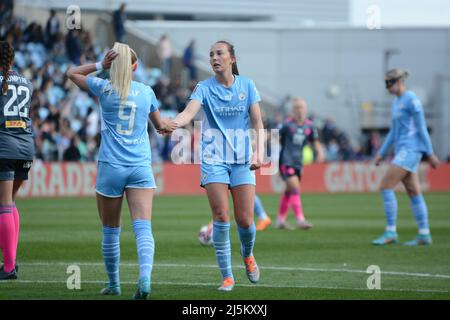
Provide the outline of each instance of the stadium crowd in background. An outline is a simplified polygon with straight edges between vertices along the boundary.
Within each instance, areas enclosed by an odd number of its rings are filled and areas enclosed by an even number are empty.
[[[88,93],[81,91],[70,82],[64,74],[70,66],[101,60],[108,48],[103,49],[93,41],[92,34],[85,30],[63,30],[54,10],[50,10],[49,17],[45,26],[14,16],[12,1],[3,1],[0,5],[0,40],[5,40],[12,44],[16,52],[14,68],[31,80],[34,88],[31,110],[36,147],[36,158],[45,161],[96,161],[100,142],[100,121],[97,99]],[[161,104],[161,111],[164,116],[173,117],[183,110],[189,97],[195,86],[197,78],[194,45],[196,40],[191,40],[184,53],[182,59],[190,81],[183,85],[181,79],[171,79],[173,53],[169,35],[163,35],[158,45],[158,52],[162,63],[160,68],[146,68],[140,60],[134,78],[151,86]],[[319,129],[319,136],[325,147],[327,161],[368,160],[375,153],[380,144],[378,135],[374,132],[359,149],[353,149],[346,133],[331,119],[322,120],[315,117],[312,106],[311,119]],[[170,161],[170,153],[174,144],[169,137],[162,137],[150,131],[151,141],[155,162]],[[286,112],[289,99],[285,99],[275,111],[275,116],[265,118],[265,129],[279,128],[289,115]],[[124,38],[121,32],[126,15],[122,7],[113,14],[115,34],[117,38]]]
[[[116,39],[117,42],[126,42],[126,37],[125,22],[127,18],[125,10],[126,4],[122,3],[119,8],[119,9],[113,12],[113,16],[112,23],[113,21],[114,32]]]

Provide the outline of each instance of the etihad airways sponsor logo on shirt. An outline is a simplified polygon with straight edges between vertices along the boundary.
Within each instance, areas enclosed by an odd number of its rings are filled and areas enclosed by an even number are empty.
[[[227,106],[223,107],[214,107],[213,109],[215,113],[220,115],[223,116],[235,116],[245,111],[246,107],[244,106]]]

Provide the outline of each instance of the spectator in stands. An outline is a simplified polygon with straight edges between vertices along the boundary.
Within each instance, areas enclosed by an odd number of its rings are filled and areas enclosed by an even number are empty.
[[[35,22],[33,22],[25,29],[24,33],[24,37],[23,40],[28,43],[44,44],[44,35],[43,31],[42,26]]]
[[[7,31],[8,27],[10,24],[13,17],[13,12],[12,7],[8,5],[8,1],[2,0],[0,3],[0,36],[3,36]]]
[[[68,57],[66,53],[65,37],[63,33],[59,32],[56,38],[56,41],[54,45],[51,53],[52,55],[52,61],[58,65],[62,65],[68,62],[69,61]]]
[[[161,36],[161,37],[158,44],[158,55],[161,62],[161,66],[162,72],[167,78],[170,78],[171,73],[172,61],[172,45],[169,36],[165,34]]]
[[[322,132],[323,144],[324,142],[325,146],[329,146],[328,145],[333,138],[334,140],[335,134],[336,126],[333,120],[329,118],[327,119],[326,119],[322,128]]]
[[[2,0],[2,1],[5,5],[7,10],[11,12],[11,15],[14,9],[14,0]]]
[[[39,137],[41,150],[42,160],[47,161],[58,161],[58,155],[57,151],[56,140],[54,136],[56,132],[56,126],[54,121],[46,120],[42,126],[41,137]]]
[[[91,33],[88,31],[83,31],[80,36],[80,40],[82,45],[82,49],[84,57],[87,61],[95,61],[98,55],[100,54],[101,50],[93,44]]]
[[[350,160],[355,161],[364,161],[369,159],[371,159],[367,157],[367,151],[365,147],[358,147],[353,149],[352,159]]]
[[[336,140],[335,139],[331,139],[329,142],[327,147],[326,148],[326,161],[338,161],[339,159],[339,145],[338,145]]]
[[[113,21],[114,31],[117,43],[118,42],[125,43],[126,41],[126,37],[125,22],[126,20],[125,3],[122,3],[119,8],[119,9],[113,12]]]
[[[82,47],[79,35],[80,31],[75,29],[71,30],[70,29],[66,37],[66,50],[69,60],[73,63],[77,65],[81,64],[80,63],[80,58],[82,54]]]
[[[99,61],[102,56],[101,50],[93,41],[90,33],[83,30],[75,30],[65,34],[61,29],[55,36],[52,49],[48,49],[43,45],[48,45],[48,29],[34,22],[27,24],[25,20],[13,16],[11,10],[6,10],[9,21],[1,19],[0,36],[12,44],[16,48],[15,67],[31,80],[35,89],[31,98],[31,113],[36,140],[36,158],[48,161],[63,161],[65,151],[70,145],[72,137],[78,136],[77,145],[80,152],[82,161],[96,161],[100,142],[99,135],[100,128],[96,102],[92,96],[80,91],[67,81],[65,72],[70,63],[78,64],[84,61]],[[142,82],[150,83],[161,105],[161,110],[169,114],[183,111],[186,100],[195,87],[196,81],[191,81],[187,89],[180,85],[179,80],[171,80],[172,48],[169,37],[165,35],[161,38],[158,48],[158,53],[161,59],[163,72],[156,68],[142,73]],[[319,135],[327,147],[327,161],[356,160],[353,150],[345,134],[338,128],[333,120],[326,119]],[[156,135],[152,140],[152,147],[156,149],[154,155],[155,159],[163,158],[168,160],[173,144],[165,137]],[[283,123],[283,106],[288,107],[290,98],[289,94],[266,120],[266,128],[276,128]],[[195,57],[194,41],[191,41],[183,56],[184,65],[188,69],[187,62]],[[379,144],[375,136],[370,139],[372,149],[377,149]],[[5,16],[5,1],[0,1],[0,15]],[[195,73],[189,73],[190,78],[199,76]],[[139,68],[145,68],[144,63],[138,63]],[[367,145],[365,149],[370,149]]]
[[[9,12],[6,7],[6,5],[2,2],[0,2],[0,18],[2,22],[5,21],[7,14],[9,14]]]
[[[50,50],[52,50],[53,47],[57,40],[58,35],[60,31],[60,23],[56,15],[56,11],[52,8],[50,11],[50,16],[47,21],[45,31],[46,48]]]
[[[189,75],[189,80],[192,81],[197,81],[197,69],[195,65],[195,40],[192,40],[186,48],[183,55],[183,65],[188,69]]]
[[[1,26],[3,27],[3,22],[7,20],[10,13],[7,9],[5,4],[2,2],[0,2],[0,21],[2,22]]]
[[[79,138],[76,134],[74,137],[72,137],[70,145],[64,152],[63,159],[65,161],[80,161],[81,159],[81,154],[78,148]]]
[[[12,47],[19,49],[19,46],[24,43],[23,38],[23,30],[21,26],[20,22],[12,20],[13,21],[8,22],[4,19],[1,24],[0,31],[0,37],[14,46]],[[19,55],[22,52],[18,51]]]
[[[353,159],[353,151],[351,147],[350,142],[346,136],[342,131],[338,131],[340,132],[338,136],[337,137],[340,150],[340,160],[347,161],[349,161]]]
[[[372,130],[368,139],[367,138],[366,150],[366,154],[372,158],[373,157],[377,154],[376,153],[381,146],[379,133],[378,132],[377,130]]]

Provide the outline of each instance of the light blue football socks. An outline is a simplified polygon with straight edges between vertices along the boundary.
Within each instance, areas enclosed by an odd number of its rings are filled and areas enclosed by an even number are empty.
[[[385,245],[390,244],[397,243],[398,237],[396,230],[397,218],[397,202],[395,194],[392,189],[382,189],[381,194],[383,199],[385,216],[386,220],[386,228],[384,233],[378,238],[372,241],[372,245]]]
[[[386,221],[387,224],[386,231],[392,232],[396,232],[397,216],[397,200],[394,191],[390,189],[383,189],[381,193],[382,193],[383,200],[384,204],[384,209]]]
[[[249,228],[243,228],[237,225],[240,240],[241,242],[241,255],[245,258],[247,258],[253,255],[253,250],[255,239],[256,232],[256,228],[254,223],[253,222]]]
[[[132,222],[133,228],[135,235],[137,247],[137,251],[139,263],[139,271],[140,269],[139,277],[147,277],[151,280],[151,274],[153,265],[154,253],[155,246],[154,243],[154,239],[152,234],[151,221],[147,220],[141,220],[137,219]]]
[[[428,234],[430,233],[428,221],[428,212],[426,203],[421,193],[418,195],[413,197],[412,196],[410,200],[412,212],[416,220],[419,230],[419,234]]]
[[[216,253],[217,262],[219,266],[223,279],[228,278],[234,279],[231,268],[231,250],[229,233],[230,229],[230,222],[213,221],[213,241]]]
[[[102,252],[104,260],[105,266],[106,271],[109,279],[109,287],[120,287],[120,276],[119,272],[120,258],[120,237],[121,227],[109,227],[103,226]]]

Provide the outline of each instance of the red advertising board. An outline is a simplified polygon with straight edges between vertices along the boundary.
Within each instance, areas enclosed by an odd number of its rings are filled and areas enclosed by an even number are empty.
[[[51,197],[74,196],[90,196],[95,194],[95,183],[97,168],[95,163],[66,163],[62,162],[48,163],[35,162],[32,167],[29,180],[25,182],[19,193],[19,197]],[[370,162],[332,162],[334,163],[308,165],[304,168],[301,186],[303,192],[373,192],[377,191],[382,177],[388,165],[377,166]],[[175,195],[175,194],[186,195],[204,194],[203,189],[199,186],[200,178],[199,165],[155,164],[153,169],[157,185],[156,193],[160,194]],[[419,171],[420,181],[424,191],[450,191],[450,164],[443,164],[437,169],[431,169],[427,164],[421,164]],[[282,191],[284,186],[283,182],[278,174],[264,175],[258,170],[257,177],[257,193],[278,193]]]

